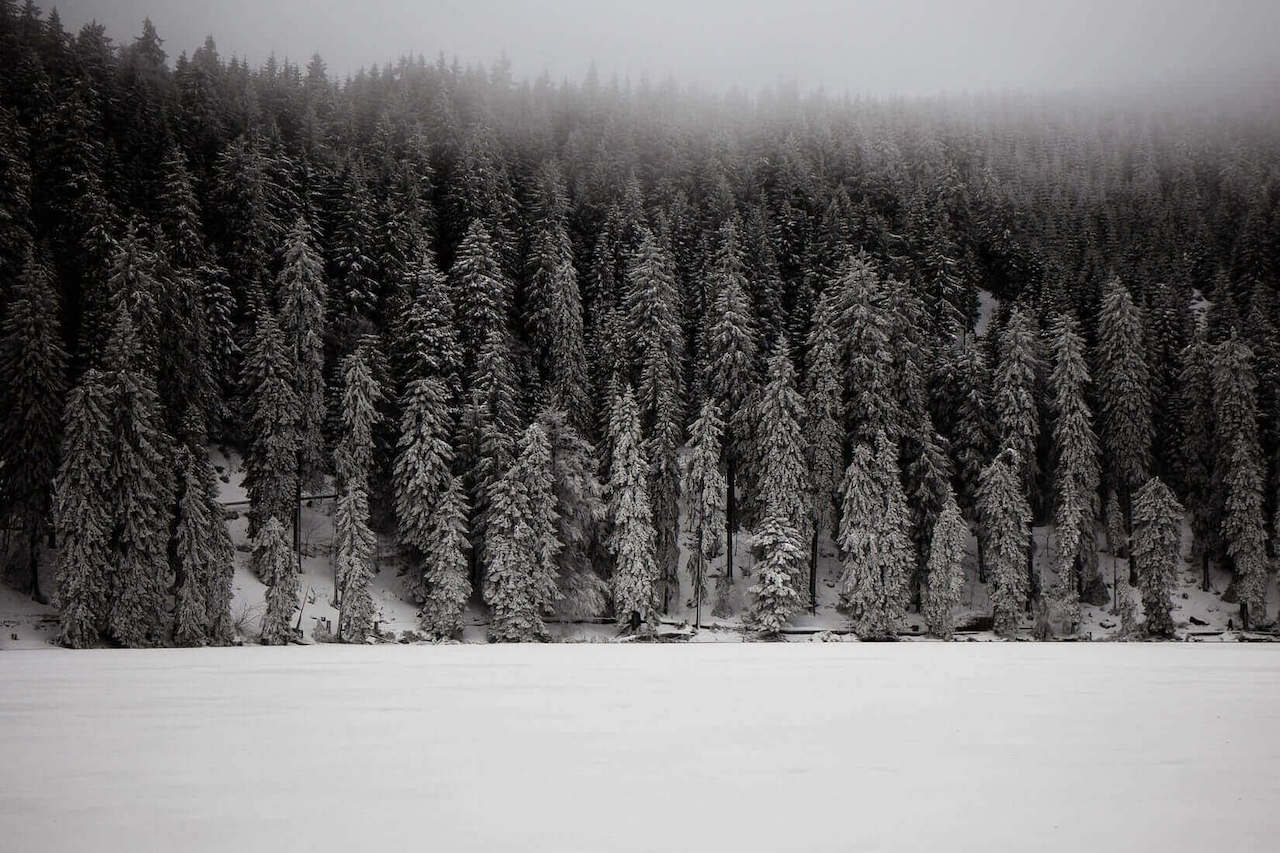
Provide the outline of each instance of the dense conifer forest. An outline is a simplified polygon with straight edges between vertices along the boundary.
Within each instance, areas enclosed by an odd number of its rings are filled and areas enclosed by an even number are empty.
[[[424,636],[458,637],[467,608],[482,607],[491,640],[545,640],[548,617],[610,617],[628,632],[650,631],[679,600],[722,615],[732,588],[746,586],[744,625],[767,638],[815,603],[818,550],[834,546],[843,569],[838,592],[847,624],[860,638],[892,638],[915,613],[937,637],[951,636],[967,540],[974,535],[995,632],[1011,637],[1032,613],[1040,636],[1072,634],[1082,602],[1107,598],[1099,545],[1126,552],[1148,635],[1167,637],[1186,536],[1197,572],[1229,571],[1242,626],[1266,627],[1280,524],[1280,113],[1275,104],[1175,106],[1159,98],[1011,94],[905,100],[840,97],[790,88],[712,95],[652,81],[515,79],[505,61],[486,67],[413,57],[337,80],[318,55],[302,66],[273,58],[256,69],[208,41],[177,56],[150,24],[120,45],[95,24],[68,34],[54,12],[0,0],[0,487],[8,583],[57,606],[65,646],[230,644],[234,545],[208,447],[229,447],[244,463],[252,570],[266,585],[261,642],[288,643],[299,606],[297,510],[303,496],[333,493],[336,636],[359,643],[376,634],[371,584],[377,538],[393,538],[404,558],[403,593],[420,606]],[[1054,528],[1053,581],[1035,568],[1033,526]],[[734,537],[747,537],[750,564],[735,563]],[[54,565],[55,588],[40,584],[40,562]]]

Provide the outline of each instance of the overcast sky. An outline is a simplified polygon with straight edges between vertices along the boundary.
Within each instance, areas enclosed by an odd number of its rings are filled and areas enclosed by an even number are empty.
[[[617,4],[600,0],[92,0],[62,0],[56,4],[68,30],[96,18],[118,42],[128,43],[148,15],[156,25],[172,60],[213,34],[224,57],[236,54],[258,63],[271,53],[303,62],[317,50],[337,77],[409,53],[456,55],[463,63],[494,60],[505,50],[518,78],[547,72],[579,80],[593,59],[605,80],[613,72],[636,81],[645,73],[656,82],[671,74],[680,82],[720,90],[736,85],[752,90],[784,79],[811,88],[882,95],[991,90],[1131,89],[1135,87],[1275,74],[1280,68],[1280,0],[791,0],[636,0]]]

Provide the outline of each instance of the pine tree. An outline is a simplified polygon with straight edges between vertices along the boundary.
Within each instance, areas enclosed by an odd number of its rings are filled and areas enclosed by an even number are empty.
[[[745,415],[756,384],[757,340],[732,220],[722,232],[722,247],[713,276],[712,313],[708,320],[707,361],[709,394],[724,417],[725,430],[722,446],[725,458],[727,498],[725,512],[726,567],[725,578],[731,584],[733,576],[733,539],[738,525],[736,488],[739,464],[751,439],[751,431]]]
[[[1178,583],[1178,569],[1181,563],[1181,532],[1184,510],[1167,486],[1158,478],[1152,478],[1136,495],[1134,501],[1134,528],[1132,554],[1140,563],[1140,588],[1148,633],[1157,636],[1172,636],[1174,628],[1171,612],[1173,608],[1172,597]]]
[[[290,383],[297,400],[296,430],[297,436],[297,489],[316,486],[325,466],[323,428],[325,413],[324,347],[326,291],[322,261],[314,247],[310,228],[305,219],[299,218],[289,232],[283,248],[283,263],[277,282],[280,307],[279,320],[283,356],[292,369],[289,374]],[[277,515],[282,523],[291,516]],[[268,514],[276,514],[274,507]]]
[[[933,528],[928,558],[923,609],[929,631],[941,639],[951,639],[954,629],[954,610],[959,601],[964,581],[963,557],[969,531],[961,515],[953,494],[948,491],[943,507]]]
[[[1123,508],[1128,513],[1130,509],[1129,494],[1148,480],[1153,436],[1151,393],[1141,317],[1128,290],[1116,279],[1108,283],[1099,320],[1098,367],[1098,385],[1101,402],[1101,436],[1112,484],[1119,494]]]
[[[7,309],[0,332],[0,494],[19,530],[30,573],[30,592],[38,601],[43,597],[39,583],[39,547],[50,506],[53,479],[58,467],[58,443],[66,384],[65,375],[67,356],[62,346],[58,320],[60,312],[58,296],[47,268],[28,251],[23,272],[9,291]]]
[[[380,420],[378,405],[382,399],[382,391],[371,372],[367,359],[361,349],[358,348],[343,360],[342,371],[343,379],[342,402],[340,412],[340,432],[334,456],[334,467],[339,492],[355,489],[364,490],[367,494],[373,469],[374,453],[374,431]]]
[[[298,478],[298,426],[300,419],[300,402],[295,393],[279,327],[271,314],[264,309],[259,315],[253,341],[246,356],[242,385],[249,404],[247,432],[249,443],[244,460],[245,473],[244,485],[250,501],[250,536],[269,518],[293,520],[296,503]]]
[[[440,380],[452,393],[457,394],[462,376],[462,356],[450,293],[446,279],[439,271],[429,249],[424,246],[419,249],[417,260],[408,268],[405,288],[408,293],[408,303],[402,314],[393,318],[396,338],[391,349],[398,377],[405,387],[417,380],[433,378]]]
[[[467,552],[470,548],[466,524],[467,512],[465,491],[460,477],[450,477],[446,488],[432,507],[429,524],[421,551],[424,569],[423,582],[426,591],[422,612],[422,627],[434,637],[449,638],[461,636],[462,618],[471,593]]]
[[[54,517],[59,549],[57,563],[58,601],[61,613],[60,643],[73,649],[96,645],[105,626],[108,599],[114,500],[108,478],[112,449],[112,397],[104,375],[90,368],[69,395],[64,414],[65,428],[61,462],[54,486]]]
[[[487,564],[487,546],[491,493],[515,460],[521,420],[517,397],[518,390],[511,359],[511,341],[504,332],[494,329],[488,335],[471,379],[470,398],[461,427],[467,442],[464,449],[463,468],[471,478],[473,518],[472,523],[473,559],[480,565]]]
[[[1214,382],[1213,352],[1201,328],[1181,354],[1182,367],[1178,379],[1180,398],[1178,409],[1181,415],[1178,440],[1180,453],[1177,471],[1182,497],[1191,515],[1193,550],[1201,565],[1203,591],[1210,588],[1210,559],[1220,548],[1220,527],[1215,502],[1214,467],[1215,445]]]
[[[986,557],[991,568],[993,587],[991,594],[996,632],[1003,636],[1012,636],[1017,630],[1019,614],[1024,610],[1029,591],[1027,569],[1031,515],[1020,474],[1022,468],[1015,450],[1006,447],[984,470],[979,481],[978,510],[986,543]]]
[[[814,323],[808,350],[808,370],[804,403],[805,419],[805,460],[808,479],[811,540],[810,549],[808,595],[811,606],[816,606],[816,582],[819,539],[823,532],[834,540],[838,532],[839,508],[839,494],[844,468],[844,421],[842,391],[839,373],[838,346],[832,326],[828,323]]]
[[[491,610],[490,636],[492,640],[524,642],[544,639],[548,636],[542,617],[558,595],[556,565],[560,544],[557,536],[549,441],[542,425],[535,423],[526,429],[521,440],[519,456],[491,490],[486,547],[486,570],[484,597]]]
[[[372,635],[374,610],[371,591],[372,561],[376,547],[376,538],[368,523],[368,501],[363,482],[356,479],[350,481],[339,497],[335,517],[335,552],[339,607],[339,639],[346,642],[363,642]]]
[[[844,570],[840,589],[841,607],[852,617],[856,632],[863,638],[889,638],[897,633],[909,600],[909,583],[914,557],[907,531],[908,525],[907,508],[898,472],[896,444],[882,433],[877,433],[874,445],[862,442],[855,447],[852,460],[845,473],[843,511],[839,542]]]
[[[299,589],[298,573],[291,555],[284,527],[273,515],[262,525],[254,542],[253,563],[254,571],[267,585],[264,614],[262,619],[261,642],[265,645],[286,645],[293,636],[292,615],[298,609]]]
[[[721,444],[723,425],[714,401],[708,399],[690,430],[690,439],[682,473],[681,491],[685,524],[685,547],[692,554],[689,562],[694,602],[697,612],[697,627],[700,627],[701,604],[705,594],[705,585],[710,561],[718,556],[723,546],[723,516],[726,498],[726,487],[722,466]]]
[[[654,553],[654,535],[647,481],[647,465],[643,451],[639,411],[629,386],[624,390],[620,404],[614,406],[614,425],[611,431],[614,441],[609,488],[612,531],[609,546],[615,560],[612,590],[615,616],[620,624],[627,624],[636,614],[642,622],[649,623],[655,616],[655,587],[660,576]]]
[[[107,475],[111,491],[111,554],[112,566],[107,629],[110,636],[122,645],[139,646],[161,641],[167,624],[166,591],[169,586],[168,543],[171,522],[172,492],[169,439],[162,428],[160,403],[153,379],[144,368],[143,349],[135,333],[129,311],[122,300],[116,303],[112,335],[103,359],[112,414],[112,442],[111,463]]]
[[[951,436],[950,447],[958,483],[957,500],[963,510],[971,512],[976,508],[980,474],[992,458],[995,441],[995,434],[991,416],[990,377],[983,352],[972,340],[967,339],[953,350],[958,388],[956,389],[957,407],[954,417],[954,431]]]
[[[1054,365],[1050,379],[1051,405],[1054,416],[1052,435],[1054,518],[1057,540],[1057,568],[1061,597],[1071,617],[1077,617],[1080,598],[1087,585],[1095,589],[1102,588],[1096,575],[1095,526],[1100,511],[1098,493],[1100,482],[1099,448],[1086,395],[1089,379],[1084,353],[1084,343],[1074,319],[1067,315],[1058,315],[1051,328]],[[1092,569],[1094,577],[1085,576]]]
[[[476,365],[488,338],[494,331],[506,331],[511,287],[502,267],[502,262],[489,230],[483,221],[475,219],[469,225],[449,274],[449,278],[465,370]]]
[[[871,442],[879,431],[896,440],[900,433],[902,418],[898,408],[898,372],[895,363],[895,319],[888,303],[884,286],[867,258],[861,255],[850,260],[844,268],[841,278],[831,285],[836,291],[833,321],[838,339],[844,342],[843,358],[847,405],[848,431],[856,440]]]
[[[607,609],[609,586],[596,569],[604,550],[603,531],[607,513],[603,487],[596,473],[598,463],[595,448],[572,426],[566,413],[552,408],[539,413],[538,421],[547,433],[551,450],[558,538],[562,546],[558,558],[558,570],[561,595],[557,609],[558,614],[574,617],[597,617]]]
[[[994,377],[994,407],[996,414],[996,431],[1005,447],[1015,450],[1021,465],[1020,476],[1028,501],[1035,498],[1037,476],[1036,451],[1039,434],[1035,383],[1038,366],[1037,336],[1033,317],[1025,309],[1015,308],[1000,335],[1000,358]]]
[[[772,505],[766,511],[763,521],[752,536],[752,546],[761,557],[754,567],[756,581],[749,589],[752,599],[746,622],[765,636],[776,636],[802,604],[800,593],[796,590],[796,579],[803,573],[804,548],[802,535],[782,512]]]
[[[449,439],[452,431],[452,419],[449,412],[446,388],[439,378],[411,380],[405,395],[396,460],[392,477],[399,542],[410,551],[410,593],[417,601],[425,601],[429,591],[427,580],[432,568],[427,559],[428,550],[434,544],[440,522],[439,503],[453,479],[450,473],[454,455]]]
[[[1256,381],[1253,371],[1251,350],[1234,335],[1219,345],[1215,358],[1215,416],[1218,429],[1217,444],[1219,452],[1217,471],[1223,500],[1221,529],[1226,552],[1235,570],[1236,591],[1240,601],[1242,619],[1246,628],[1264,623],[1266,619],[1266,586],[1267,566],[1264,491],[1265,474],[1259,443],[1256,404]]]

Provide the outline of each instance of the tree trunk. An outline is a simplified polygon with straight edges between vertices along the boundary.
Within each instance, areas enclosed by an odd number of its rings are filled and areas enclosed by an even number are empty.
[[[1202,590],[1208,592],[1211,588],[1210,565],[1208,549],[1202,547],[1201,561],[1202,559]]]
[[[1126,486],[1121,497],[1125,511],[1124,515],[1126,526],[1126,535],[1127,539],[1126,550],[1129,562],[1129,585],[1135,587],[1139,584],[1137,561],[1132,553],[1133,511],[1130,489]]]
[[[41,591],[39,573],[39,542],[40,538],[39,527],[39,522],[37,518],[33,523],[29,539],[29,560],[30,582],[33,599],[42,604],[49,603]]]
[[[702,598],[703,594],[703,580],[705,559],[700,544],[697,550],[694,592],[695,602],[695,630],[700,630]]]
[[[727,488],[726,513],[726,576],[729,582],[733,582],[734,548],[734,535],[736,528],[735,495],[736,460],[730,457],[727,464],[726,484]]]
[[[984,551],[982,538],[980,534],[976,538],[978,569],[978,578],[979,582],[984,584],[988,582],[987,572],[984,557]]]
[[[810,607],[812,613],[816,614],[816,572],[819,549],[819,540],[820,530],[819,526],[815,524],[812,538],[809,580]]]

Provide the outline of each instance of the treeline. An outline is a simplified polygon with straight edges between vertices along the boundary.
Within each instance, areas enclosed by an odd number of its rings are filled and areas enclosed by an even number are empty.
[[[999,631],[1012,634],[1030,607],[1072,631],[1081,601],[1107,594],[1097,566],[1099,531],[1128,552],[1151,632],[1167,635],[1185,512],[1207,588],[1212,564],[1231,571],[1245,625],[1262,623],[1280,499],[1280,170],[1276,110],[1209,112],[1017,96],[902,102],[807,96],[782,88],[753,98],[704,96],[650,83],[514,81],[508,70],[412,59],[331,81],[319,56],[303,67],[270,59],[261,69],[220,56],[212,39],[171,64],[154,27],[119,47],[95,24],[68,35],[54,12],[0,3],[0,279],[4,307],[0,360],[0,487],[18,580],[39,597],[39,550],[54,545],[66,645],[230,642],[232,550],[206,445],[227,443],[243,453],[254,569],[268,586],[262,640],[287,642],[298,599],[296,518],[301,497],[332,477],[337,490],[335,554],[341,637],[359,641],[374,629],[370,583],[376,531],[394,533],[407,559],[405,583],[431,635],[456,636],[473,595],[487,606],[495,640],[540,639],[550,612],[646,623],[687,603],[724,609],[742,573],[727,542],[746,532],[754,554],[747,620],[768,635],[813,601],[819,544],[834,541],[844,566],[840,599],[860,636],[892,636],[910,608],[949,636],[971,529]],[[1032,561],[1032,522],[1054,525],[1056,583],[1046,588]],[[999,300],[982,336],[974,336],[982,290]]]

